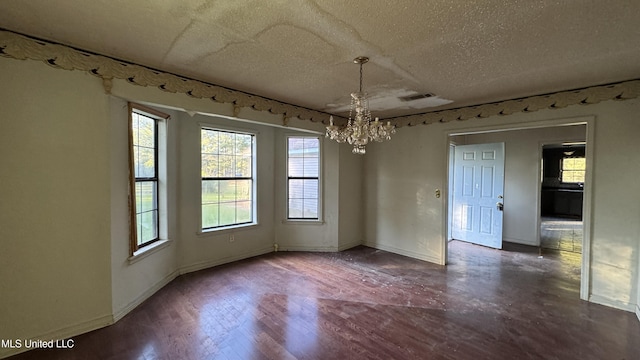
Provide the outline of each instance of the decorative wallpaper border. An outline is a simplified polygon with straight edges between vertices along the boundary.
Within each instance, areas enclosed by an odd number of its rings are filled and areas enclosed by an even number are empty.
[[[287,125],[289,119],[294,118],[327,124],[330,114],[211,84],[152,69],[142,66],[79,50],[66,46],[36,39],[5,30],[0,30],[0,56],[22,60],[27,59],[42,61],[51,66],[67,70],[81,70],[102,78],[106,93],[110,92],[112,79],[122,79],[139,86],[152,86],[171,93],[183,93],[196,98],[207,98],[220,103],[234,103],[234,115],[243,107],[283,115],[283,125]],[[450,122],[456,120],[467,120],[498,115],[508,115],[520,112],[531,112],[539,110],[561,108],[577,104],[593,104],[608,100],[622,100],[640,97],[640,79],[623,82],[524,98],[480,105],[384,119],[392,122],[398,127]]]
[[[66,46],[32,38],[5,30],[0,30],[0,56],[23,60],[28,59],[42,61],[51,66],[67,70],[80,70],[102,78],[106,93],[110,92],[112,79],[119,79],[125,80],[132,84],[143,86],[153,86],[170,93],[183,93],[196,98],[207,98],[220,103],[234,103],[234,114],[238,113],[239,108],[244,107],[283,115],[283,125],[287,123],[289,118],[297,118],[314,122],[328,121],[330,114],[297,106],[267,98],[207,83],[152,69],[142,66],[79,50]]]
[[[399,117],[388,119],[395,123],[396,127],[422,125],[437,123],[444,123],[456,120],[467,120],[500,115],[508,115],[523,112],[532,112],[545,109],[557,109],[578,104],[593,104],[609,100],[625,100],[640,97],[640,80],[631,80],[617,83],[591,87],[575,90],[564,91],[548,94],[479,105]]]

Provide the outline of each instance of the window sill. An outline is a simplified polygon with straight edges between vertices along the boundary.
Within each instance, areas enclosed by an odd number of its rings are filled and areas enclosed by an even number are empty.
[[[225,234],[228,233],[240,230],[247,230],[256,227],[260,224],[256,223],[248,223],[250,224],[245,224],[225,227],[201,230],[200,230],[195,234],[199,237],[205,237]]]
[[[326,223],[322,220],[314,220],[294,219],[284,219],[283,221],[282,219],[282,224],[289,225],[323,225]]]
[[[169,246],[172,241],[168,239],[160,240],[153,243],[137,251],[131,256],[128,259],[130,265],[135,263]]]

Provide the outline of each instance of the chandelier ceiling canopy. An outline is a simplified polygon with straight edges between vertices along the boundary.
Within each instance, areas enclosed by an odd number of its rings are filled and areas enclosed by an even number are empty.
[[[361,56],[354,59],[354,63],[359,64],[360,69],[359,86],[359,91],[351,94],[351,104],[348,123],[344,126],[335,126],[332,115],[330,118],[330,124],[326,129],[326,136],[340,143],[347,142],[353,146],[353,154],[366,154],[365,146],[371,141],[375,141],[380,142],[391,139],[391,135],[395,133],[395,126],[388,121],[384,125],[377,116],[373,122],[369,106],[367,95],[363,90],[363,65],[369,61],[368,57]]]

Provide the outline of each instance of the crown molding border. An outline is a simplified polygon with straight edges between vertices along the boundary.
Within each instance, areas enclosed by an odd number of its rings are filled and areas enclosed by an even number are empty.
[[[76,49],[71,47],[33,38],[6,30],[0,29],[0,56],[22,60],[37,60],[59,69],[84,71],[101,78],[106,92],[110,93],[113,78],[121,79],[135,85],[144,86],[152,86],[171,93],[183,93],[192,97],[233,104],[236,117],[240,108],[250,108],[283,116],[283,125],[287,126],[291,118],[327,124],[329,114],[228,88],[192,79]],[[425,125],[483,118],[493,116],[532,112],[545,109],[556,109],[579,104],[587,105],[609,100],[625,100],[640,97],[640,79],[636,79],[617,83],[590,87],[492,103],[383,119],[394,123],[397,128],[407,126]]]
[[[105,56],[83,51],[67,46],[33,38],[6,30],[0,29],[0,56],[21,60],[29,59],[43,62],[55,68],[67,70],[78,70],[87,72],[102,79],[105,92],[110,93],[113,79],[121,79],[135,85],[155,87],[170,93],[183,93],[195,98],[208,99],[221,103],[231,103],[234,107],[234,115],[237,115],[240,108],[250,108],[260,111],[264,111],[283,116],[283,124],[287,124],[291,118],[295,118],[317,122],[322,122],[329,118],[329,114],[228,88],[188,78],[115,59]]]
[[[587,105],[609,100],[626,100],[640,97],[640,80],[630,80],[622,82],[554,93],[479,105],[412,115],[383,119],[394,122],[397,127],[423,125],[438,123],[445,123],[453,121],[462,121],[485,118],[498,115],[510,115],[516,113],[526,113],[546,109],[558,109],[573,105]]]

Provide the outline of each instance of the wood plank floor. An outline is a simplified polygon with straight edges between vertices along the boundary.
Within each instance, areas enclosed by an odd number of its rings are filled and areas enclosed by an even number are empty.
[[[537,248],[511,246],[499,251],[454,241],[450,245],[450,265],[445,267],[365,247],[359,247],[339,253],[274,253],[180,276],[114,325],[73,338],[76,346],[71,350],[34,350],[12,357],[17,359],[638,359],[640,352],[640,323],[634,314],[579,300],[579,254],[564,252],[546,253],[539,259]]]

